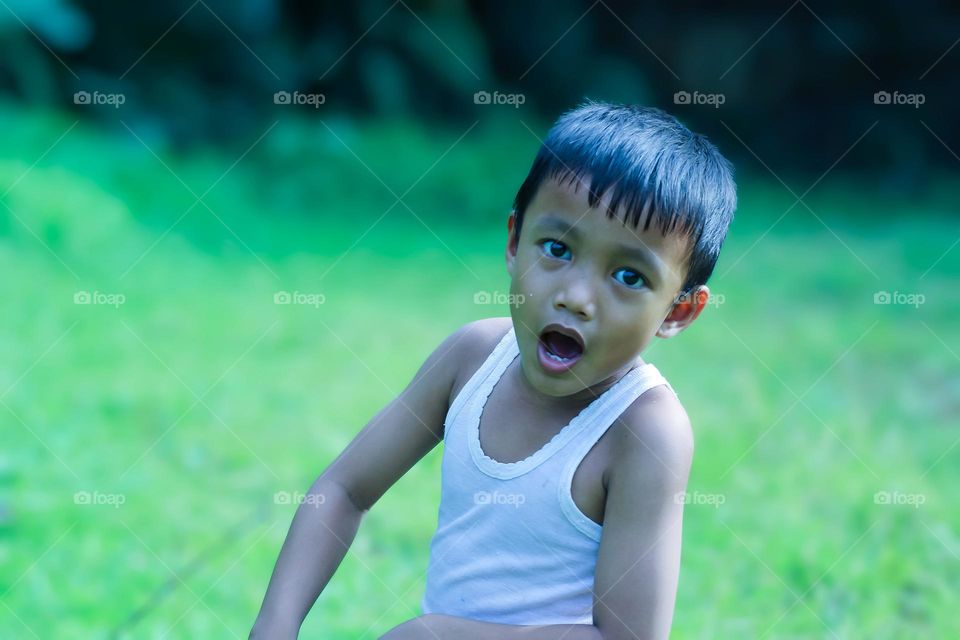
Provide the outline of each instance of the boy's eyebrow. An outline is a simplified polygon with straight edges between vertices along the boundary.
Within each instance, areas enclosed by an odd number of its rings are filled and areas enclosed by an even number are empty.
[[[629,257],[635,259],[651,268],[657,280],[662,281],[664,274],[664,267],[661,260],[649,249],[641,247],[637,247],[620,244],[617,247],[620,253]]]
[[[578,230],[563,219],[557,216],[548,214],[540,217],[538,221],[538,226],[553,227],[561,231],[562,233],[567,234],[575,238],[579,238],[580,234]]]
[[[661,259],[651,250],[645,247],[639,247],[623,244],[617,244],[613,247],[621,254],[640,261],[651,268],[658,280],[663,280],[665,269]],[[537,226],[552,227],[575,239],[579,239],[581,234],[576,228],[560,217],[548,214],[539,218]]]

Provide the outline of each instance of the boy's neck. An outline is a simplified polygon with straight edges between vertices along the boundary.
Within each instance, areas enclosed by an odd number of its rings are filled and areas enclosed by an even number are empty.
[[[638,356],[635,360],[629,363],[603,380],[589,387],[584,388],[573,394],[565,396],[551,396],[544,394],[532,386],[522,370],[522,363],[518,363],[518,366],[508,368],[506,374],[514,376],[514,387],[522,390],[522,396],[528,400],[532,405],[566,408],[572,408],[585,407],[617,383],[624,376],[633,369],[644,364],[643,360]]]

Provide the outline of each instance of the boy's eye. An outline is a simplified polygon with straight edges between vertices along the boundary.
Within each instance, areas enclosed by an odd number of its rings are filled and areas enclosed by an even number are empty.
[[[551,239],[542,240],[539,244],[544,252],[549,256],[554,258],[563,259],[565,254],[569,253],[568,246],[561,242]]]
[[[628,287],[638,289],[643,287],[646,283],[645,278],[639,273],[632,269],[626,268],[622,268],[614,272],[614,278]],[[623,274],[622,279],[617,277],[618,274]]]

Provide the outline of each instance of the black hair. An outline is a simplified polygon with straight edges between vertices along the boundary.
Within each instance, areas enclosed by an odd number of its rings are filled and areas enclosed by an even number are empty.
[[[542,183],[548,179],[575,181],[579,178],[590,179],[588,202],[594,208],[608,189],[612,190],[606,217],[613,218],[619,205],[624,204],[623,224],[629,219],[635,229],[643,221],[645,231],[655,219],[661,233],[676,232],[689,236],[689,252],[684,283],[680,290],[681,295],[706,282],[712,274],[736,208],[737,198],[732,165],[704,135],[693,133],[673,116],[657,108],[587,101],[561,116],[549,131],[535,158],[529,173],[517,193],[514,202],[516,238],[519,238],[524,213]]]

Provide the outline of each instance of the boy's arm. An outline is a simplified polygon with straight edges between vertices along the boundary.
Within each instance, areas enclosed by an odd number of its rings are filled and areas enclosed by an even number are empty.
[[[595,572],[594,590],[593,625],[500,625],[451,616],[427,615],[407,622],[383,636],[384,640],[398,640],[427,638],[484,640],[488,639],[571,640],[661,640],[669,637],[679,574],[683,504],[682,496],[685,490],[693,453],[693,437],[688,418],[680,403],[668,389],[658,387],[645,394],[620,420],[625,428],[616,432],[617,441],[611,448],[615,453],[610,466],[602,535]]]
[[[407,387],[372,419],[312,485],[307,496],[298,508],[272,574],[263,603],[250,637],[295,638],[304,618],[340,564],[355,536],[362,517],[394,483],[441,440],[452,386],[457,375],[466,337],[474,322],[459,329],[442,342],[426,360]]]
[[[623,430],[619,430],[609,473],[603,530],[595,572],[593,620],[604,640],[667,639],[670,633],[680,568],[683,500],[694,450],[694,439],[688,416],[679,401],[666,386],[651,389],[624,415]]]

